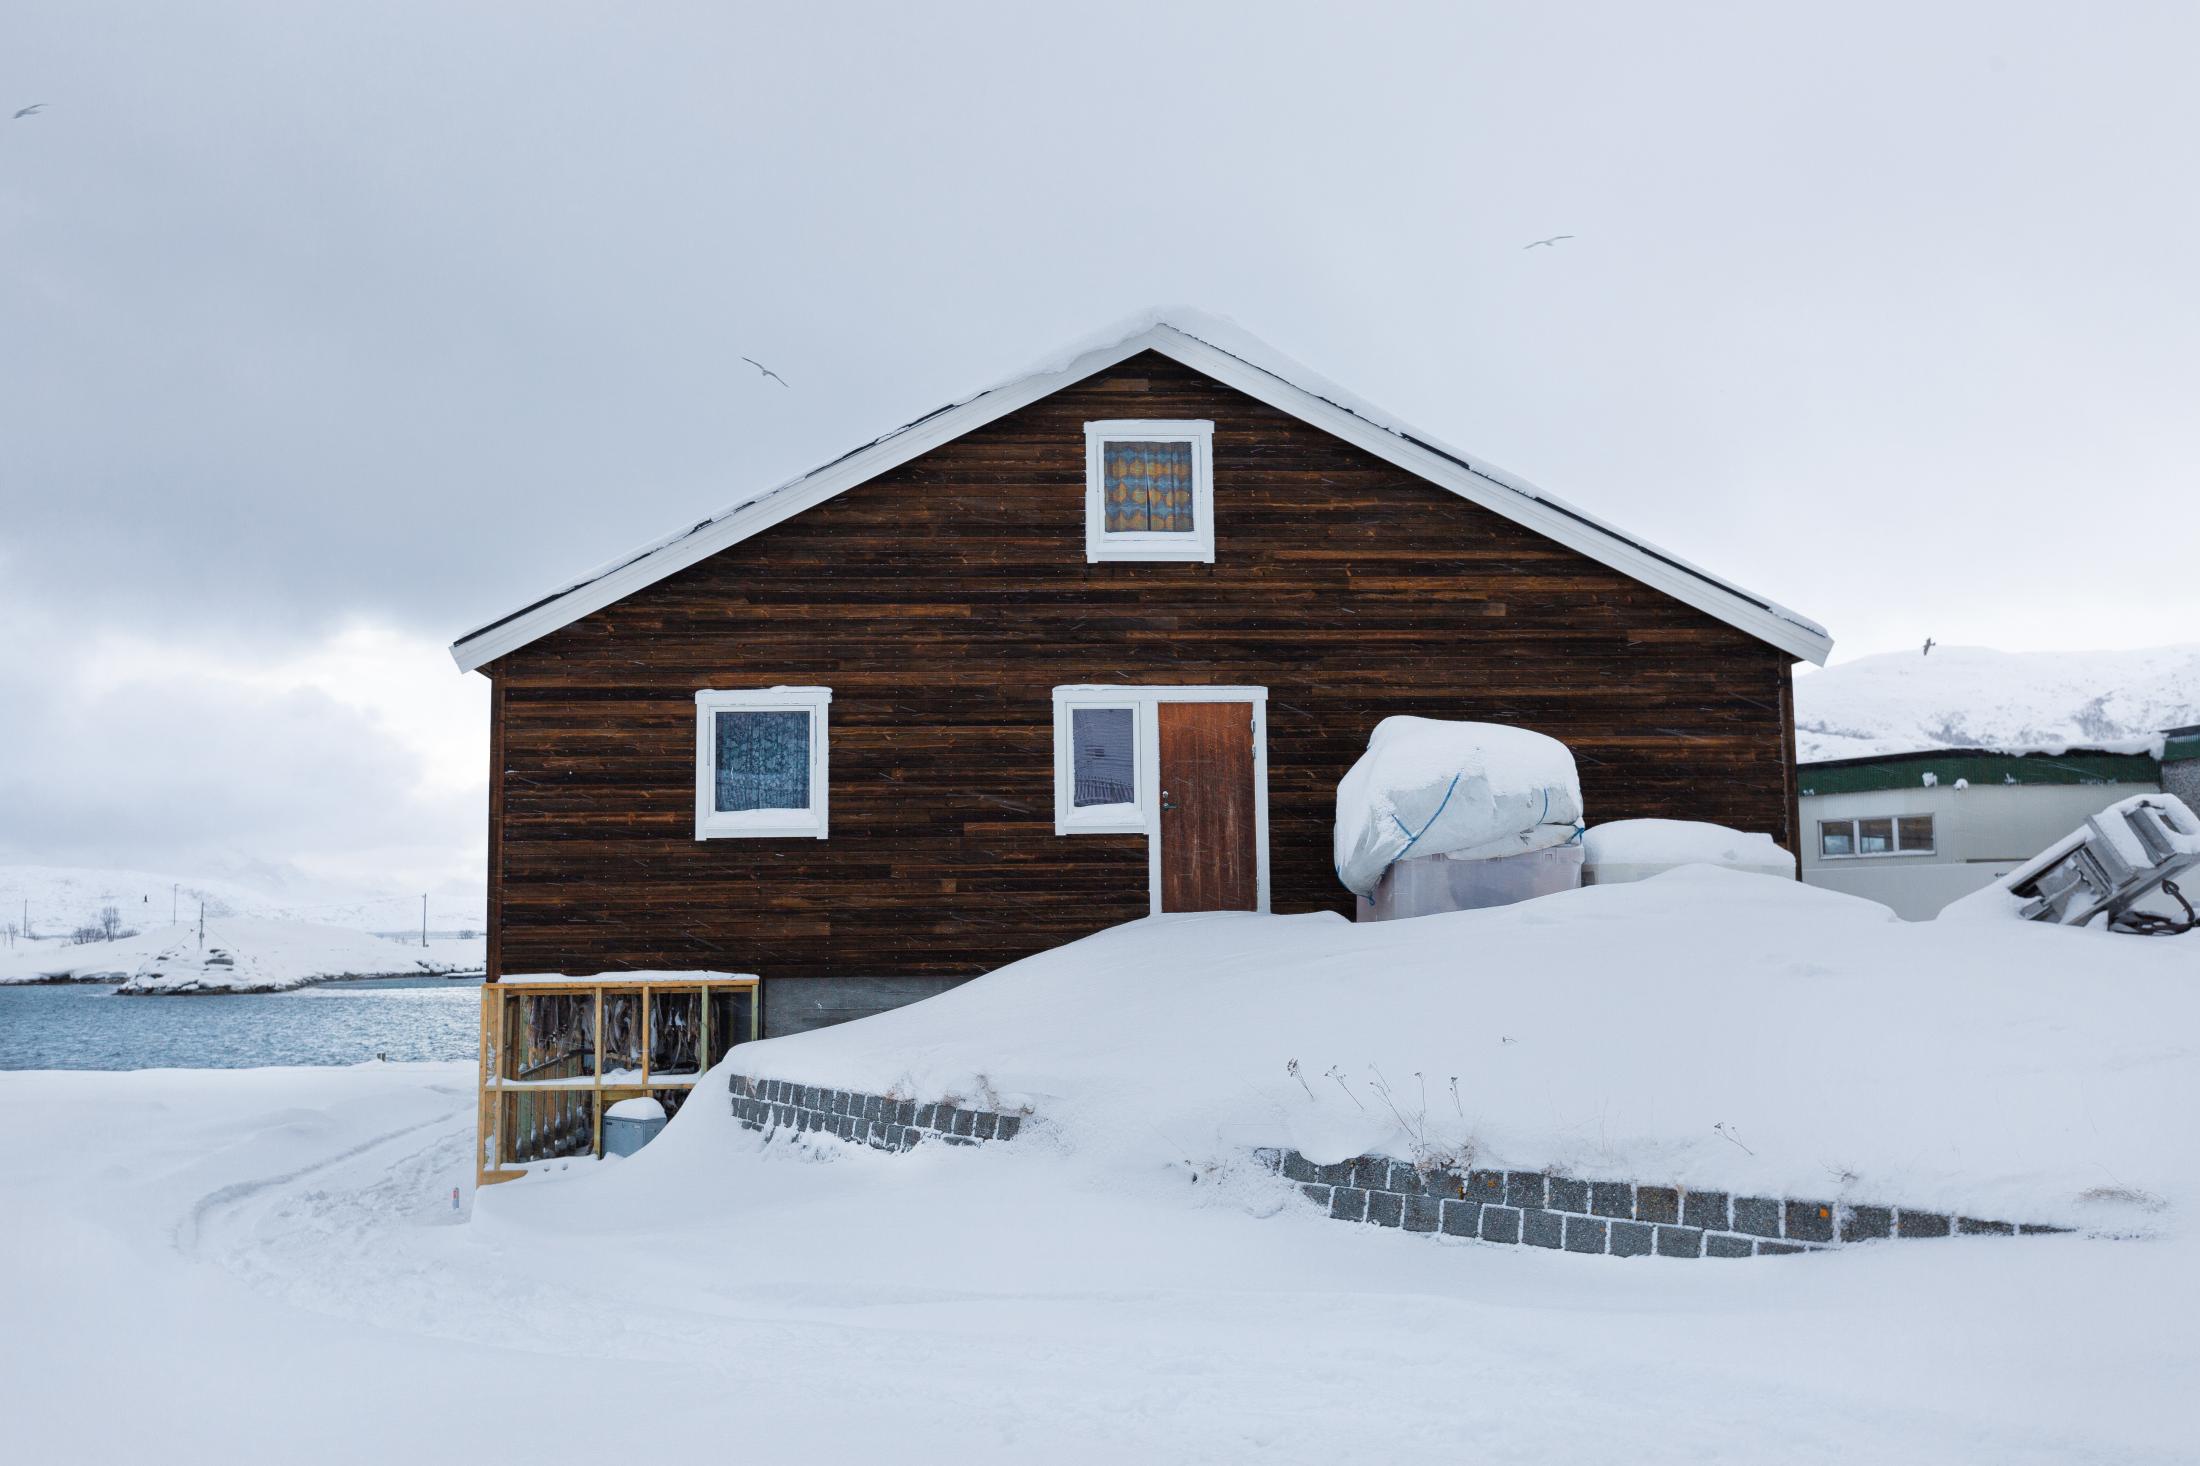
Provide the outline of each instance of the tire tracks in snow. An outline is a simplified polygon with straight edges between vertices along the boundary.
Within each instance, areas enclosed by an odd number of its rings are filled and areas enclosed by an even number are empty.
[[[471,1157],[471,1106],[377,1134],[288,1170],[223,1185],[201,1196],[173,1226],[172,1241],[179,1255],[216,1266],[254,1292],[301,1310],[406,1332],[529,1352],[665,1360],[724,1340],[727,1322],[709,1311],[622,1296],[620,1286],[577,1281],[569,1272],[573,1257],[554,1245],[531,1257],[527,1239],[501,1239],[484,1247],[463,1228],[418,1223],[437,1208],[445,1174]],[[593,1328],[575,1329],[580,1319],[600,1320]]]
[[[225,1185],[198,1198],[187,1215],[176,1223],[171,1238],[176,1251],[189,1258],[201,1258],[201,1245],[209,1220],[250,1200],[336,1167],[426,1128],[452,1123],[453,1115],[441,1115],[380,1134],[347,1149],[283,1173]]]

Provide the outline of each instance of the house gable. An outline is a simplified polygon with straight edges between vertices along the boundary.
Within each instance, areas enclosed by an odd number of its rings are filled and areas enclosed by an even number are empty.
[[[1121,337],[921,418],[849,454],[608,565],[457,640],[451,651],[462,671],[479,667],[962,436],[1145,352],[1156,353],[1377,456],[1415,476],[1505,517],[1704,612],[1792,656],[1822,664],[1831,648],[1830,636],[1816,624],[1598,520],[1519,479],[1389,418],[1229,327],[1179,316],[1177,323],[1157,319]]]

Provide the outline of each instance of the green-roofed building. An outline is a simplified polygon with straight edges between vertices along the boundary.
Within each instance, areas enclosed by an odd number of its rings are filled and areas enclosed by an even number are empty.
[[[1802,763],[1798,770],[1804,844],[1800,869],[1805,882],[1882,902],[1907,919],[1929,919],[1949,902],[1988,886],[2116,800],[2167,789],[2200,806],[2200,726],[2177,729],[2137,744],[2053,750],[1943,749]]]

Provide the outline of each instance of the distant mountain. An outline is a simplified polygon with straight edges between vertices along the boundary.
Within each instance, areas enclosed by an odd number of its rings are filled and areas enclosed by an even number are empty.
[[[208,918],[242,917],[261,920],[300,921],[364,931],[417,931],[421,920],[420,896],[340,890],[306,882],[285,871],[271,888],[232,877],[193,876],[126,869],[33,865],[0,865],[0,924],[23,921],[26,903],[32,930],[46,936],[97,923],[102,907],[115,905],[122,926],[141,930],[169,924],[172,912],[178,921],[195,920],[203,901]],[[436,932],[479,931],[484,927],[485,899],[430,895],[427,925]]]
[[[1866,657],[1796,678],[1795,685],[1799,755],[1804,762],[1955,747],[2047,749],[2145,741],[2166,728],[2200,723],[2200,643],[2137,650],[2060,653],[2011,653],[1976,647],[1934,647],[1929,655],[1897,653]]]

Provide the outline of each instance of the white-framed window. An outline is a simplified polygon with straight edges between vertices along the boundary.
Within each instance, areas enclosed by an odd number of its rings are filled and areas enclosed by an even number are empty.
[[[1215,542],[1212,481],[1212,422],[1111,420],[1085,423],[1087,453],[1086,538],[1088,561],[1166,561],[1213,562]]]
[[[757,690],[706,690],[695,693],[697,720],[696,839],[828,837],[828,709],[833,695],[828,687],[779,687]]]
[[[1098,693],[1081,696],[1057,696],[1055,709],[1056,833],[1143,833],[1147,830],[1145,721],[1139,701]]]
[[[1822,859],[1929,854],[1935,852],[1933,817],[1928,814],[1825,820],[1820,821],[1820,846]]]

